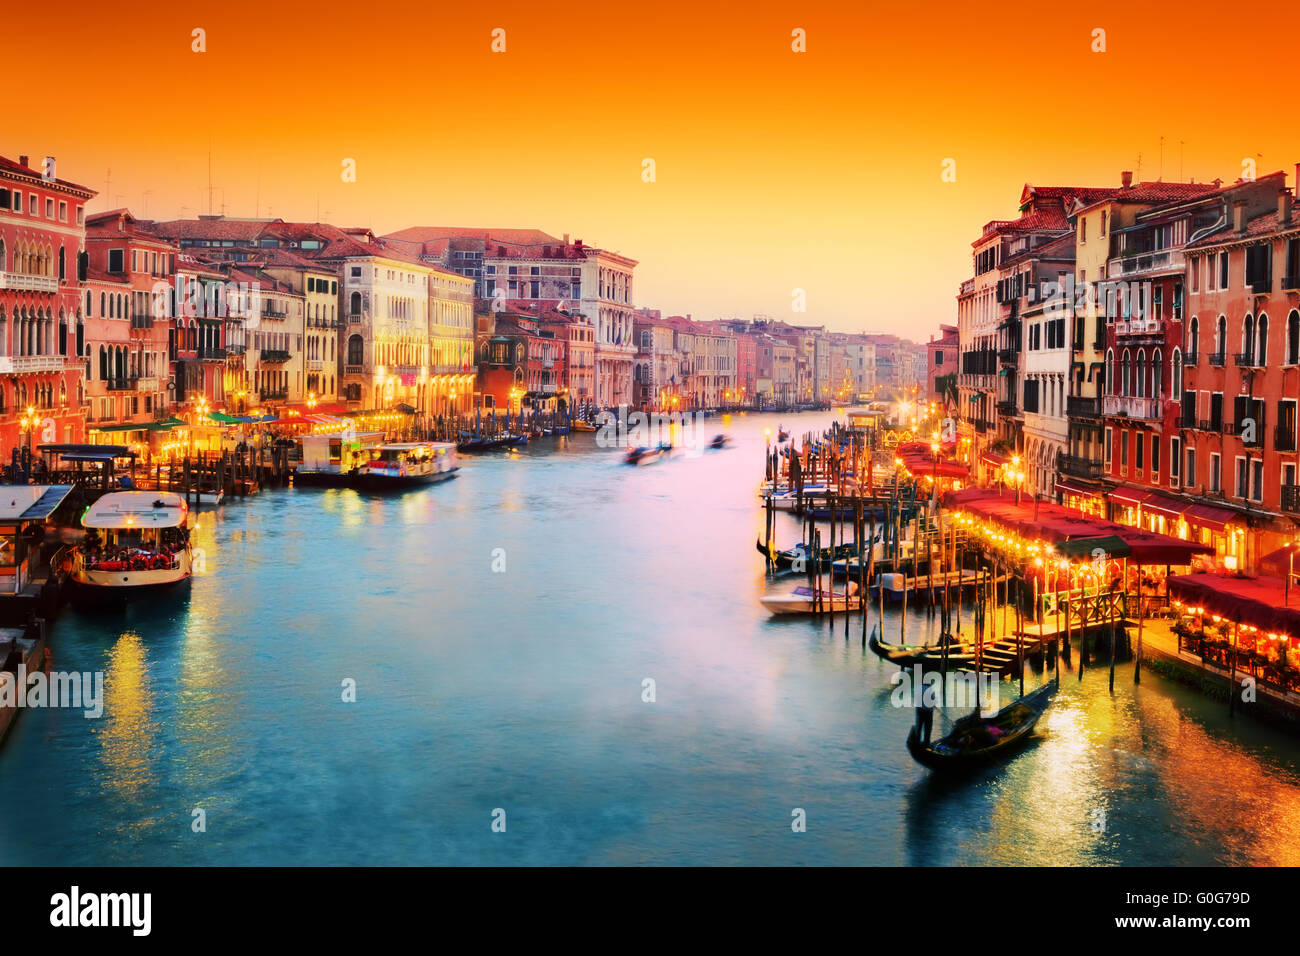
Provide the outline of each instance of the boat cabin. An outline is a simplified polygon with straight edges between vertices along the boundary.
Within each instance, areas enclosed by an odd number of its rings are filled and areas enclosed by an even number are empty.
[[[0,487],[0,595],[19,595],[41,567],[39,543],[44,533],[44,525],[74,489],[71,485],[8,485]]]
[[[190,535],[186,526],[189,514],[185,499],[180,495],[168,492],[131,491],[106,494],[86,509],[81,522],[87,534],[82,548],[86,569],[108,571],[143,570],[146,562],[152,570],[160,557],[172,563],[185,550]]]
[[[382,445],[383,432],[364,432],[346,433],[340,432],[305,435],[301,438],[301,458],[297,470],[305,474],[340,475],[350,474],[372,459]]]

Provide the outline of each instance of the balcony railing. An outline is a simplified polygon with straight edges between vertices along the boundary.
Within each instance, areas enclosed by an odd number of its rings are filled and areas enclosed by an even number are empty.
[[[136,387],[136,380],[131,378],[107,379],[104,384],[107,391],[134,391]]]
[[[260,360],[267,363],[281,363],[289,361],[290,357],[290,352],[286,350],[272,349],[260,349]]]
[[[1097,418],[1100,414],[1100,403],[1097,397],[1067,396],[1067,416],[1073,418]]]
[[[57,355],[20,355],[5,358],[4,363],[6,367],[0,366],[0,371],[6,371],[15,373],[34,372],[55,372],[62,371],[65,365],[65,356]]]
[[[1010,348],[1003,348],[998,350],[998,356],[999,362],[1006,363],[1013,363],[1017,360],[1018,354],[1018,350]]]
[[[364,365],[344,365],[344,375],[364,375]]]
[[[1208,365],[1215,367],[1224,367],[1226,363],[1226,355],[1223,351],[1216,353],[1211,353],[1208,357]]]
[[[1058,470],[1061,474],[1083,479],[1098,479],[1103,475],[1102,463],[1096,459],[1060,454],[1057,463]]]
[[[1198,365],[1199,361],[1199,353],[1195,351],[1184,353],[1183,360],[1184,367],[1194,367]]]
[[[0,272],[0,289],[53,293],[58,291],[58,284],[59,280],[55,277],[39,276],[7,272]]]
[[[156,392],[159,387],[159,379],[156,377],[140,378],[136,380],[136,388],[138,392],[143,393]]]
[[[1154,252],[1140,253],[1113,260],[1108,264],[1108,277],[1112,279],[1126,277],[1151,272],[1183,271],[1185,267],[1184,254],[1179,250],[1163,250]]]
[[[1161,401],[1156,398],[1110,395],[1105,395],[1103,399],[1103,414],[1107,416],[1120,416],[1139,419],[1150,420],[1161,418]]]
[[[1282,280],[1282,284],[1281,289],[1290,291],[1300,290],[1300,274],[1294,274],[1290,275],[1285,275]]]
[[[1255,295],[1268,295],[1272,290],[1272,283],[1271,278],[1258,278],[1250,281],[1251,293]]]
[[[1145,319],[1140,318],[1114,322],[1114,328],[1117,335],[1158,335],[1163,334],[1163,320],[1152,318]]]
[[[1005,416],[1015,416],[1017,413],[1017,404],[1013,401],[1004,401],[996,402],[996,410],[998,415]]]
[[[287,399],[288,395],[288,388],[274,388],[272,389],[263,389],[259,390],[259,397],[262,401]]]
[[[1282,510],[1292,513],[1300,513],[1300,485],[1290,484],[1285,484],[1281,486],[1280,506]]]
[[[1249,352],[1234,353],[1234,361],[1237,366],[1242,367],[1256,367],[1256,358],[1254,354]]]
[[[1265,426],[1261,415],[1261,420],[1257,422],[1251,421],[1247,424],[1241,424],[1231,421],[1224,422],[1223,434],[1236,436],[1241,439],[1244,446],[1252,448],[1263,448]]]

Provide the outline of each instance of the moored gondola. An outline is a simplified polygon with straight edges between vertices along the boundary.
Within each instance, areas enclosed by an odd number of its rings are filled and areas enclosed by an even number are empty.
[[[919,663],[924,665],[941,666],[946,659],[948,664],[955,667],[975,661],[974,649],[971,645],[958,642],[949,635],[944,635],[936,645],[906,645],[890,644],[879,639],[877,630],[873,629],[868,645],[875,654],[883,659],[901,666],[909,666]],[[945,656],[944,647],[946,637],[947,651]]]
[[[936,741],[926,741],[921,728],[926,708],[917,708],[917,723],[910,729],[906,743],[913,758],[929,769],[942,772],[967,772],[1008,757],[1025,744],[1059,686],[1055,678],[1048,683],[999,710],[993,717],[985,718],[975,713],[959,719],[948,734]]]
[[[797,561],[801,561],[805,564],[801,570],[807,570],[807,564],[812,562],[811,552],[805,543],[799,542],[791,549],[779,550],[773,549],[771,556],[775,568],[779,571],[787,571],[792,569]],[[832,559],[832,549],[828,547],[820,549],[819,553],[822,569],[828,567],[833,560],[843,560],[857,555],[857,544],[850,543],[835,546]],[[769,552],[760,539],[756,543],[756,548],[761,555],[769,558]]]

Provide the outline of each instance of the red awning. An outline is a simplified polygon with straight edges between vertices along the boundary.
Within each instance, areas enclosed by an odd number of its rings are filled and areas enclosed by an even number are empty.
[[[1191,506],[1190,502],[1157,492],[1152,492],[1150,497],[1143,504],[1143,508],[1149,511],[1155,511],[1172,518],[1177,518]]]
[[[1171,597],[1237,622],[1251,625],[1267,632],[1281,632],[1300,638],[1300,591],[1291,599],[1295,604],[1286,607],[1286,588],[1281,578],[1241,576],[1226,574],[1196,574],[1168,577],[1168,589]]]
[[[1189,523],[1214,530],[1224,530],[1228,523],[1241,517],[1239,513],[1228,509],[1205,504],[1193,504],[1183,512],[1183,516]]]
[[[1098,489],[1092,488],[1068,479],[1062,479],[1057,481],[1055,486],[1057,491],[1075,495],[1080,495],[1090,497],[1096,497],[1101,493]]]
[[[1157,493],[1152,490],[1129,485],[1120,485],[1111,491],[1108,497],[1113,501],[1129,505],[1137,505],[1145,503],[1149,498]]]
[[[1010,464],[1010,457],[997,452],[987,451],[981,454],[981,460],[985,463],[997,467]]]

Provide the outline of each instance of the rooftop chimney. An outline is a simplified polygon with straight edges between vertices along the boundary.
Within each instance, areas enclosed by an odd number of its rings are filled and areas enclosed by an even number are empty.
[[[570,235],[566,233],[567,234],[563,234],[563,241],[566,246],[569,245]]]
[[[19,165],[27,168],[29,158],[26,154],[19,154]]]
[[[1236,200],[1233,205],[1233,223],[1235,231],[1240,234],[1245,232],[1246,228],[1246,213],[1247,203],[1243,200]]]
[[[1132,171],[1122,171],[1121,175],[1122,187],[1127,189],[1132,187],[1133,175]]]
[[[1292,196],[1291,191],[1284,187],[1279,189],[1278,200],[1278,219],[1279,227],[1290,222],[1292,210]]]

